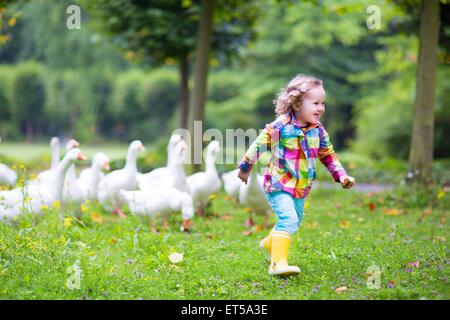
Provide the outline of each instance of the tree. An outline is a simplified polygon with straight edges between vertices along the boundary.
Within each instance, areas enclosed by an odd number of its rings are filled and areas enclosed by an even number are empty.
[[[42,115],[46,97],[45,83],[42,76],[42,71],[39,66],[33,63],[27,63],[20,67],[13,82],[13,104],[16,118],[21,125],[25,130],[28,142],[31,143],[36,129],[39,124],[39,120]]]
[[[188,128],[189,90],[188,86],[190,59],[196,45],[196,37],[201,8],[199,1],[184,0],[170,1],[161,0],[145,2],[134,0],[97,0],[95,1],[81,1],[91,14],[94,27],[112,38],[115,44],[125,56],[132,60],[154,66],[165,64],[179,63],[180,96],[180,127]],[[213,47],[220,56],[229,57],[237,53],[240,47],[252,39],[252,26],[256,18],[258,11],[253,1],[233,0],[227,0],[221,2],[220,9],[221,13],[217,29],[213,31]]]
[[[416,79],[416,95],[411,144],[409,160],[409,175],[410,181],[417,182],[423,182],[427,184],[432,182],[432,170],[434,135],[434,117],[435,95],[435,88],[439,31],[440,24],[439,5],[439,0],[422,0],[420,15],[420,24],[419,41],[420,41],[418,65]]]
[[[194,83],[191,107],[191,132],[194,133],[193,126],[194,121],[204,121],[204,112],[207,88],[207,80],[209,60],[209,55],[211,44],[211,39],[213,27],[213,22],[214,8],[216,0],[202,0],[202,10],[199,24],[196,54],[196,60],[194,76]],[[194,160],[194,171],[199,171],[199,165],[195,163],[201,160],[202,152],[201,147],[198,151],[193,147],[197,144],[194,142],[192,145]]]

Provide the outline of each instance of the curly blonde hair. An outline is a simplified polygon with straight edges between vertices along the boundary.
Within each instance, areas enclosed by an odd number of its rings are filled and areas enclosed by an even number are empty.
[[[288,112],[291,112],[294,105],[301,102],[303,96],[306,92],[315,87],[320,86],[324,87],[322,80],[312,76],[304,74],[299,74],[294,77],[288,84],[286,88],[282,88],[276,99],[273,101],[275,105],[275,113],[277,117]]]

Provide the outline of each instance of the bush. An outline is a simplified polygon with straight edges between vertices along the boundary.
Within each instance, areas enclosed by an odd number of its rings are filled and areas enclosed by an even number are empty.
[[[178,111],[179,103],[179,94],[178,75],[176,72],[169,69],[161,69],[147,75],[145,80],[142,84],[142,90],[140,98],[144,115],[141,119],[140,128],[143,129],[139,132],[147,139],[155,139],[161,136],[166,136],[169,134],[168,129],[168,123],[173,114]]]
[[[10,95],[11,91],[12,80],[14,76],[14,69],[8,66],[0,66],[0,136],[6,138],[11,130],[14,128],[14,124],[12,123],[13,109]]]
[[[46,100],[46,86],[43,75],[44,71],[42,66],[33,62],[27,62],[18,66],[15,78],[14,79],[12,89],[12,98],[15,116],[19,125],[26,130],[28,140],[32,139],[37,129],[41,129],[44,124],[41,121],[43,114],[44,105]]]

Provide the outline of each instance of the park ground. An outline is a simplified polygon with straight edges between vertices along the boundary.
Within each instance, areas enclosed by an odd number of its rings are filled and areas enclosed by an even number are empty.
[[[449,194],[447,188],[437,187],[426,199],[401,187],[379,193],[350,190],[321,188],[315,184],[306,202],[304,218],[299,231],[294,237],[290,252],[290,263],[301,267],[301,273],[298,277],[278,278],[268,275],[268,262],[258,243],[265,236],[277,220],[271,215],[267,228],[262,227],[263,217],[255,216],[256,224],[252,229],[244,226],[248,211],[222,192],[213,196],[206,217],[194,216],[192,231],[186,233],[180,232],[181,217],[179,213],[147,219],[129,214],[126,219],[120,219],[105,211],[95,203],[86,203],[80,207],[81,218],[77,218],[77,210],[57,203],[46,209],[41,217],[25,215],[12,225],[0,224],[0,299],[7,299],[450,299],[448,243]],[[319,172],[324,181],[332,182],[330,177]],[[179,253],[178,260],[172,258],[174,253]]]

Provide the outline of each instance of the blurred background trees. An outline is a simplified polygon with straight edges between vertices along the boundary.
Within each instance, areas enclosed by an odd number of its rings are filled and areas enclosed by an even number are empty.
[[[135,138],[150,142],[165,141],[170,131],[185,124],[186,110],[189,106],[189,89],[193,87],[192,78],[196,38],[200,12],[200,1],[153,1],[149,2],[131,1],[75,1],[81,8],[81,30],[66,29],[67,6],[74,3],[66,0],[12,1],[1,9],[0,52],[0,134],[8,140],[32,139],[47,140],[50,135],[74,136],[85,142],[98,142],[106,140],[125,141]],[[323,79],[327,93],[327,111],[323,119],[337,150],[346,148],[377,160],[389,157],[408,159],[410,149],[419,42],[420,1],[329,1],[257,1],[217,0],[214,19],[204,128],[261,128],[274,117],[272,101],[280,90],[297,73],[309,73]],[[434,156],[450,157],[449,137],[450,133],[449,34],[448,3],[440,1],[441,20],[436,80]],[[367,27],[367,7],[374,4],[381,8],[381,28],[372,30]]]

